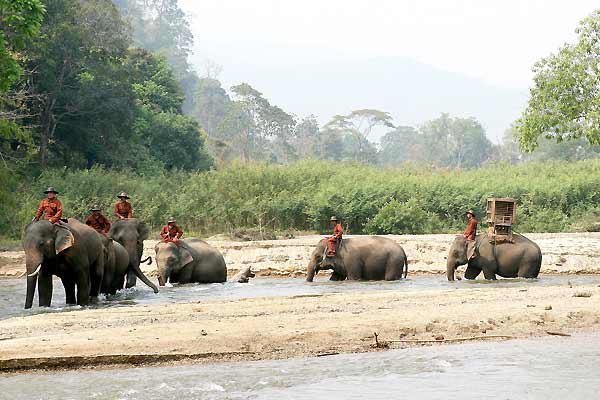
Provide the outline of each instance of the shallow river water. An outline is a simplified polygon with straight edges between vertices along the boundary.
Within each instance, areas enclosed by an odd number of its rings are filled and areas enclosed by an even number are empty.
[[[138,399],[142,400],[161,399],[363,399],[555,399],[598,399],[600,391],[600,335],[585,335],[568,338],[549,338],[427,347],[363,354],[351,354],[308,359],[136,368],[117,370],[89,370],[0,376],[0,392],[5,399]]]
[[[503,279],[496,281],[487,281],[483,280],[447,282],[444,275],[425,275],[410,277],[406,280],[387,282],[355,282],[351,281],[337,282],[328,281],[326,277],[319,276],[314,283],[307,283],[304,278],[256,278],[245,284],[234,283],[216,284],[192,284],[161,288],[159,293],[155,294],[138,280],[138,287],[121,291],[114,297],[100,301],[95,307],[116,307],[125,305],[171,303],[211,300],[275,296],[288,296],[304,294],[318,294],[382,290],[408,291],[413,290],[440,290],[452,288],[460,289],[477,287],[491,289],[497,287],[566,285],[591,284],[600,284],[600,275],[554,275],[542,276],[538,279]],[[55,279],[52,303],[50,308],[37,308],[37,295],[32,309],[24,310],[26,287],[26,279],[0,279],[0,320],[16,316],[23,316],[48,312],[76,311],[81,308],[76,306],[65,307],[65,294],[60,280]]]

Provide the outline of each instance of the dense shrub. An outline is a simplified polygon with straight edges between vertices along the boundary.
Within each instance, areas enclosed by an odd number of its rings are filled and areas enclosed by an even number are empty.
[[[487,198],[492,196],[513,197],[518,200],[518,222],[516,229],[520,231],[563,231],[594,229],[598,221],[600,196],[600,159],[570,163],[562,162],[524,164],[519,166],[495,165],[471,171],[424,170],[408,166],[391,169],[379,169],[358,164],[334,164],[318,161],[305,161],[287,166],[260,164],[234,164],[221,170],[196,173],[173,171],[138,176],[132,173],[95,168],[77,171],[66,169],[48,170],[32,181],[17,180],[8,173],[1,178],[6,184],[1,188],[2,208],[0,234],[17,238],[21,227],[31,220],[44,188],[51,185],[59,189],[66,216],[86,218],[90,204],[99,203],[112,220],[112,208],[117,193],[124,190],[131,194],[135,215],[148,223],[157,231],[169,215],[176,216],[185,229],[203,234],[229,232],[234,228],[251,227],[279,231],[288,229],[328,231],[328,218],[336,214],[350,233],[392,233],[457,232],[465,228],[464,211],[473,207],[482,219]]]

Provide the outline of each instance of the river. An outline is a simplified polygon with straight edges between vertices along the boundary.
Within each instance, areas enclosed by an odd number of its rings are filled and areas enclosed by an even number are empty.
[[[102,297],[100,303],[92,307],[114,307],[141,304],[179,303],[207,300],[218,300],[278,296],[291,296],[307,294],[318,294],[384,290],[398,290],[402,291],[419,290],[441,290],[454,288],[459,289],[478,287],[485,289],[492,289],[497,287],[573,285],[586,284],[600,284],[600,275],[544,275],[537,279],[502,279],[495,281],[482,280],[449,282],[441,275],[424,275],[410,277],[406,280],[387,282],[358,282],[354,281],[332,282],[321,276],[311,283],[306,282],[303,278],[256,278],[245,284],[234,283],[216,284],[191,284],[160,288],[160,293],[154,294],[151,289],[139,282],[137,287],[120,291],[114,296],[107,299]],[[26,287],[26,279],[0,279],[0,320],[17,316],[24,316],[49,312],[77,311],[80,307],[75,306],[65,307],[65,294],[60,280],[55,279],[52,303],[50,308],[37,308],[37,295],[32,309],[24,310]]]
[[[0,392],[5,399],[125,399],[129,400],[174,399],[182,400],[191,399],[393,399],[398,398],[433,399],[596,399],[600,390],[600,334],[560,338],[552,337],[501,342],[484,342],[405,349],[374,353],[338,355],[319,358],[248,362],[100,370],[90,370],[8,375],[0,376]]]

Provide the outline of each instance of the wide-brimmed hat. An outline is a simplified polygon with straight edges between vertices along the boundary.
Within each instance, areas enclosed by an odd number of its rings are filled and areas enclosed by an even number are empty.
[[[57,194],[60,192],[56,191],[54,187],[48,187],[44,192],[44,194],[50,193],[51,192]]]
[[[167,223],[175,223],[176,221],[177,220],[173,217],[169,217]]]
[[[90,211],[101,211],[101,210],[98,205],[93,205],[90,209]]]
[[[330,221],[336,221],[337,223],[337,219],[336,216],[331,216]]]
[[[117,195],[117,198],[121,198],[130,199],[129,195],[125,192],[121,192],[121,193]]]
[[[475,216],[475,214],[474,210],[471,209],[469,210],[465,213],[466,215],[471,214],[473,216]]]

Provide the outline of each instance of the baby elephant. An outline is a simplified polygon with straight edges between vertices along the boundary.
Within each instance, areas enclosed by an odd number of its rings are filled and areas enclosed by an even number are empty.
[[[180,240],[177,244],[160,242],[155,246],[157,269],[158,267],[158,281],[160,286],[164,286],[167,281],[171,283],[219,283],[227,281],[227,271],[225,261],[220,252],[206,242],[199,239]]]
[[[249,266],[243,269],[242,269],[232,277],[229,281],[235,283],[248,283],[249,279],[250,278],[254,278],[256,274],[252,271],[251,266]]]

